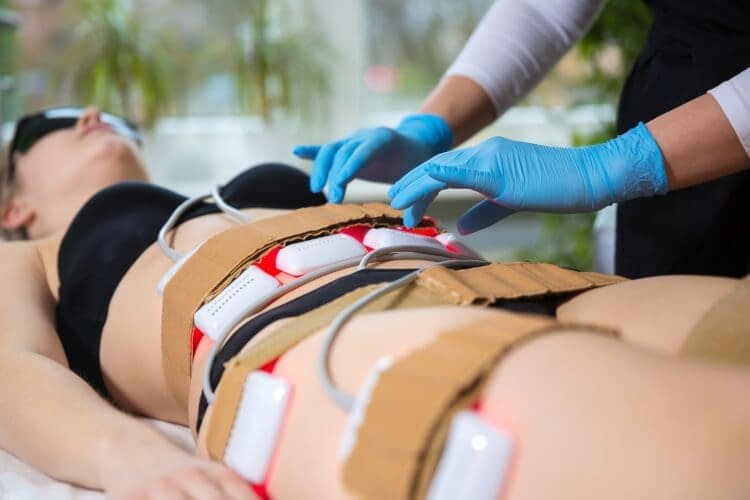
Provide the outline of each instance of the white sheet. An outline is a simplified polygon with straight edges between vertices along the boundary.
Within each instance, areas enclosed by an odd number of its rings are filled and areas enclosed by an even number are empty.
[[[4,451],[0,450],[0,500],[101,500],[106,498],[103,493],[76,487],[66,483],[57,481],[33,468]],[[148,420],[155,428],[162,432],[179,446],[189,451],[194,451],[194,444],[188,428],[155,420]]]

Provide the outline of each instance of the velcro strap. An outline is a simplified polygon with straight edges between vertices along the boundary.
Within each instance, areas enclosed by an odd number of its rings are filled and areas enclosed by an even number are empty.
[[[550,264],[533,263],[496,264],[460,270],[437,267],[426,269],[414,284],[393,291],[370,303],[361,312],[446,305],[488,305],[500,300],[510,300],[576,292],[617,283],[625,279],[618,276],[566,270]],[[250,351],[240,358],[234,359],[229,363],[239,363],[251,370],[257,369],[269,361],[278,357],[316,331],[331,323],[342,310],[382,285],[371,285],[357,289],[288,322],[269,336],[257,342]]]
[[[552,294],[559,294],[582,291],[587,289],[616,283],[625,280],[622,277],[592,273],[583,273],[562,268],[551,264],[518,262],[506,264],[495,263],[485,266],[461,270],[454,270],[442,267],[431,267],[419,275],[419,283],[427,289],[439,293],[450,303],[457,305],[483,305],[500,300],[510,300]]]
[[[750,282],[746,279],[741,281],[731,290],[714,304],[695,325],[681,349],[681,355],[725,363],[745,365],[750,365]]]
[[[343,227],[355,224],[367,224],[373,226],[396,226],[402,224],[402,213],[382,204],[373,203],[362,205],[327,205],[303,208],[290,213],[235,227],[214,236],[205,242],[192,258],[188,260],[169,282],[165,289],[162,307],[162,354],[168,383],[177,401],[186,409],[191,365],[190,337],[193,326],[193,315],[204,302],[217,294],[249,265],[277,245],[303,240],[326,234],[330,234]]]
[[[544,317],[514,314],[495,318],[485,318],[441,334],[424,347],[403,357],[382,373],[368,403],[354,446],[343,467],[343,481],[348,490],[358,498],[379,499],[401,499],[424,498],[442,450],[451,420],[455,413],[470,406],[479,396],[485,382],[494,366],[512,349],[531,338],[568,329],[574,325],[564,325]],[[585,328],[589,331],[611,335],[611,331]]]
[[[313,310],[288,321],[277,329],[272,334],[259,340],[246,352],[233,358],[225,364],[224,372],[217,387],[212,416],[208,426],[206,443],[210,458],[221,461],[224,456],[241,398],[244,379],[253,371],[263,366],[270,360],[276,359],[295,345],[332,322],[335,317],[346,307],[381,286],[371,285],[359,288]],[[402,294],[396,299],[392,293],[379,298],[364,308],[362,312],[378,311],[395,307],[414,307],[435,305],[435,297],[412,293]],[[400,299],[407,301],[404,305]]]
[[[622,281],[621,277],[570,271],[548,264],[524,263],[496,264],[462,270],[454,270],[438,267],[427,269],[422,275],[428,275],[428,279],[421,279],[400,289],[391,291],[368,304],[359,312],[363,313],[377,311],[447,305],[488,305],[498,300],[526,298],[551,294],[575,292]],[[358,300],[383,285],[370,285],[350,292],[305,314],[289,320],[270,335],[259,340],[246,352],[228,361],[217,389],[212,420],[208,430],[207,444],[211,458],[219,461],[223,457],[241,393],[242,384],[248,374],[282,355],[295,345],[331,323],[339,313]],[[435,270],[444,271],[439,273],[431,273]],[[455,286],[460,290],[454,294]]]

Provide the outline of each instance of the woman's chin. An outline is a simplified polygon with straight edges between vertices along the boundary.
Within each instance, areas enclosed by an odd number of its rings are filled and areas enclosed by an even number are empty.
[[[97,146],[97,151],[90,158],[87,169],[87,174],[96,188],[101,189],[110,185],[125,181],[148,181],[148,176],[139,153],[130,147],[129,143],[122,141],[102,141]]]

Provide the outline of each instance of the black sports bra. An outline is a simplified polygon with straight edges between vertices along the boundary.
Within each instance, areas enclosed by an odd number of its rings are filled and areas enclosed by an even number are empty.
[[[158,186],[141,182],[124,182],[104,189],[92,197],[80,210],[72,222],[62,240],[58,255],[59,299],[56,311],[56,325],[70,368],[103,395],[107,394],[99,362],[99,352],[103,327],[106,320],[110,301],[121,279],[135,261],[156,239],[160,228],[175,208],[187,198]],[[290,209],[323,204],[327,201],[323,195],[310,193],[308,185],[309,179],[305,173],[287,165],[268,163],[247,169],[221,188],[221,194],[227,203],[238,208],[256,207]],[[194,206],[180,221],[219,211],[214,204],[202,203]]]

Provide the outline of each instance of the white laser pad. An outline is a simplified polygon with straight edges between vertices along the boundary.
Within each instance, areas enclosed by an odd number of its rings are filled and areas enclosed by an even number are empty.
[[[261,483],[265,480],[272,457],[276,448],[291,392],[291,385],[284,380],[262,371],[254,371],[246,378],[239,406],[225,452],[224,462],[246,479],[254,483]]]
[[[269,295],[273,294],[280,284],[277,280],[256,266],[251,266],[212,300],[201,307],[194,315],[194,324],[206,335],[215,341],[235,325],[250,311],[265,301]]]
[[[157,293],[161,296],[163,296],[164,290],[168,283],[185,263],[188,260],[196,253],[202,244],[197,246],[189,252],[185,254],[176,261],[159,281],[157,285]]]
[[[278,253],[276,259],[276,267],[280,270],[294,276],[300,276],[316,269],[348,259],[364,255],[367,251],[356,239],[344,234],[334,234],[291,244],[282,248]]]
[[[434,239],[429,237],[387,228],[376,228],[368,231],[363,240],[364,245],[374,249],[378,249],[383,247],[407,245],[415,245],[426,246],[438,249],[444,249],[442,244]]]
[[[464,410],[456,414],[453,418],[445,446],[433,477],[427,497],[428,500],[451,500],[462,498],[477,500],[496,500],[499,496],[508,473],[513,451],[513,442],[511,436],[492,427],[472,412]]]
[[[450,251],[456,250],[460,255],[481,258],[481,255],[456,237],[453,233],[441,233],[436,236],[435,239],[445,246]]]

